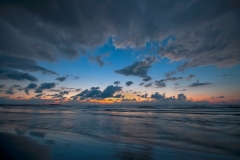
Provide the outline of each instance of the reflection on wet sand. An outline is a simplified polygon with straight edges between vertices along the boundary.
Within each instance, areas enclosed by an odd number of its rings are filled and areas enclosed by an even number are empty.
[[[51,158],[51,149],[49,146],[45,145],[41,145],[37,143],[37,142],[25,137],[15,135],[4,133],[0,133],[0,158],[3,160],[50,160]]]

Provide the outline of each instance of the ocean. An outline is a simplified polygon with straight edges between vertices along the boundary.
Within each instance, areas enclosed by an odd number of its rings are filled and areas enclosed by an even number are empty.
[[[30,139],[35,143],[48,148],[49,152],[49,159],[59,160],[72,159],[165,159],[240,159],[240,106],[228,105],[206,105],[202,106],[198,105],[194,106],[180,105],[139,106],[135,105],[130,106],[108,105],[86,105],[82,106],[60,105],[10,105],[6,106],[2,105],[0,108],[0,132],[13,135]],[[12,144],[9,140],[4,143]]]

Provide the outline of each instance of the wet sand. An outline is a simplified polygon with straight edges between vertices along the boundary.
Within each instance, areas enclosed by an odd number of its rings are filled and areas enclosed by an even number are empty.
[[[46,145],[42,145],[37,143],[37,142],[26,137],[14,135],[6,133],[0,133],[0,159],[3,160],[48,160],[52,159],[50,157],[51,150],[50,146]]]

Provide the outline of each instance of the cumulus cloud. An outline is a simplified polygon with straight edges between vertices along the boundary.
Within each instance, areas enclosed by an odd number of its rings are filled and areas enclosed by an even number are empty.
[[[44,93],[40,93],[40,94],[35,95],[35,97],[39,98],[44,95]]]
[[[178,86],[179,86],[179,82],[178,82],[173,85]]]
[[[120,81],[115,81],[114,83],[115,85],[119,85],[120,83]]]
[[[14,88],[20,88],[22,86],[15,84],[11,86]]]
[[[69,93],[69,91],[60,91],[59,94],[62,95],[66,95],[64,94],[68,95]]]
[[[149,76],[147,74],[148,70],[152,67],[149,66],[143,67],[134,72],[135,71],[133,71],[135,67],[139,65],[140,62],[135,62],[133,65],[122,68],[124,69],[117,70],[114,72],[125,75],[126,76],[134,76],[145,77]]]
[[[147,83],[149,84],[145,84],[144,87],[151,87],[152,85],[152,83]]]
[[[56,85],[56,83],[52,82],[53,83],[49,83],[45,82],[46,83],[42,83],[37,89],[36,87],[35,93],[42,93],[43,90],[48,89],[54,88]]]
[[[166,73],[165,72],[165,76],[168,78],[172,77],[172,75],[173,75],[177,72],[175,71],[170,71]]]
[[[156,84],[157,88],[162,88],[166,87],[166,84],[164,82],[160,81],[155,81],[155,86]]]
[[[208,82],[200,83],[199,80],[195,83],[193,83],[188,87],[197,87],[204,86],[212,84]]]
[[[30,83],[27,87],[24,88],[25,93],[28,94],[29,94],[29,89],[35,89],[38,85],[34,83]]]
[[[14,80],[22,81],[25,80],[33,81],[35,82],[39,80],[35,77],[27,73],[20,72],[12,70],[1,68],[0,69],[0,79],[5,80],[9,80],[7,79]]]
[[[178,94],[178,100],[180,101],[184,101],[188,98],[182,93],[180,94]]]
[[[112,97],[116,98],[124,98],[124,96],[120,94],[118,94]]]
[[[130,86],[134,83],[132,81],[128,81],[128,83],[127,81],[125,85],[128,86]]]
[[[124,68],[119,70],[115,70],[116,73],[122,74],[126,76],[134,76],[146,78],[149,77],[147,71],[148,73],[148,71],[151,67],[152,64],[157,61],[157,57],[155,56],[150,56],[145,58],[140,62],[136,62],[130,66],[124,67]]]
[[[141,98],[148,98],[148,94],[146,92],[144,95],[140,95]]]
[[[182,94],[184,93],[178,94],[177,98],[175,98],[175,96],[166,97],[165,94],[160,94],[157,92],[153,94],[149,97],[158,101],[173,102],[186,101],[187,99],[186,95]]]
[[[216,77],[225,77],[234,76],[231,74],[224,74],[220,75],[216,75]]]
[[[60,77],[58,77],[55,79],[61,82],[65,81],[66,80],[68,76],[64,76]]]
[[[124,98],[120,100],[123,102],[135,102],[136,100],[136,98],[131,98],[133,99],[128,98]]]
[[[81,90],[79,87],[78,89],[74,90],[77,92]]]
[[[80,77],[78,76],[74,76],[75,81],[76,80],[80,79]]]
[[[157,92],[153,94],[149,97],[151,98],[158,99],[165,99],[165,94],[162,94],[162,95]]]
[[[51,89],[48,91],[53,92],[60,92],[62,90],[56,89]]]
[[[142,81],[147,82],[152,80],[152,78],[150,77],[144,77]]]
[[[194,77],[196,76],[192,74],[191,74],[187,77],[187,81],[188,81]]]
[[[110,55],[108,52],[103,54],[102,54],[95,57],[93,56],[89,56],[89,60],[97,62],[97,64],[101,67],[105,65],[105,62],[102,61],[102,58]]]
[[[173,81],[180,80],[184,78],[182,77],[168,77],[170,78],[162,79],[161,78],[160,82]]]
[[[155,81],[155,85],[159,88],[161,88],[166,87],[166,83],[164,82],[170,81],[174,81],[183,79],[183,77],[171,77],[168,75],[169,76],[165,76],[169,78],[158,80],[160,81]],[[179,82],[174,85],[176,86],[180,85],[179,84]]]
[[[110,85],[111,86],[107,86],[106,89],[104,89],[101,95],[101,97],[105,98],[109,97],[113,97],[113,93],[114,94],[117,92],[122,91],[122,87]]]
[[[85,90],[73,97],[71,97],[77,99],[74,97],[78,96],[76,97],[94,98],[105,98],[114,97],[113,95],[117,92],[122,91],[122,87],[110,85],[111,86],[107,86],[103,91],[99,90],[101,88],[97,87],[91,87],[91,89],[87,89]]]
[[[10,88],[4,92],[6,93],[4,94],[8,94],[13,95],[14,93],[13,89],[11,88]]]
[[[102,92],[103,91],[101,91],[97,89],[91,89],[89,90],[87,89],[85,90],[75,96],[88,97],[100,97],[100,96]]]
[[[91,87],[92,90],[99,90],[101,88],[99,87]]]

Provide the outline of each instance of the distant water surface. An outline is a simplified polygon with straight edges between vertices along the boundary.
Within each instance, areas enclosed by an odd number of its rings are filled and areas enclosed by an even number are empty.
[[[0,132],[5,132],[19,135],[33,139],[39,143],[51,146],[51,158],[54,159],[116,159],[211,159],[240,159],[240,106],[226,106],[222,105],[220,106],[0,106]]]

